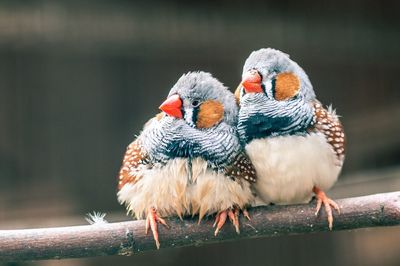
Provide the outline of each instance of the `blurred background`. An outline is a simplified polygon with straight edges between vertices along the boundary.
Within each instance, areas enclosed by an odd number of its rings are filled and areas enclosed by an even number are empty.
[[[242,65],[251,51],[264,47],[274,47],[286,52],[306,70],[321,101],[325,104],[333,103],[341,117],[348,137],[347,157],[340,180],[330,194],[334,198],[355,196],[400,190],[400,90],[398,85],[400,73],[400,1],[309,1],[292,3],[288,1],[131,1],[124,0],[102,1],[67,0],[61,1],[33,1],[1,0],[0,5],[0,229],[11,229],[85,224],[84,215],[93,210],[107,212],[109,221],[129,220],[116,198],[116,177],[126,145],[139,133],[144,122],[154,115],[171,87],[182,74],[190,70],[203,70],[211,72],[234,91],[240,80]],[[131,257],[113,257],[18,263],[8,265],[280,265],[400,265],[400,227],[373,229],[240,241],[230,243],[152,252]]]

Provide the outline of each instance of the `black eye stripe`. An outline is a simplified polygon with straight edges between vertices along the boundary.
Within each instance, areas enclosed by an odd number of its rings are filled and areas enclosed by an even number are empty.
[[[201,100],[195,99],[189,101],[187,108],[183,108],[185,107],[183,105],[182,108],[183,116],[189,121],[187,121],[191,126],[195,126],[197,123],[198,117],[199,107],[202,103]],[[186,117],[190,114],[188,113],[191,113],[190,118]],[[189,110],[186,110],[187,109]]]
[[[276,94],[275,89],[276,80],[274,77],[271,81],[271,87],[272,95],[275,99],[275,92]]]
[[[192,121],[195,126],[197,124],[198,114],[198,110],[199,112],[198,108],[194,108],[192,112]]]

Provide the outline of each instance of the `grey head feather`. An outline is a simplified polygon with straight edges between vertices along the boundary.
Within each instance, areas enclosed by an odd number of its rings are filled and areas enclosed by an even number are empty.
[[[237,108],[235,99],[232,93],[210,74],[205,72],[190,72],[183,75],[172,88],[168,95],[178,94],[183,102],[183,108],[185,108],[185,100],[193,99],[197,99],[201,101],[214,100],[219,101],[223,104],[225,112],[224,119],[219,123],[209,128],[204,128],[200,129],[193,126],[184,119],[179,119],[166,115],[161,120],[153,119],[146,125],[139,137],[139,139],[153,163],[165,163],[172,158],[193,158],[200,157],[204,159],[213,167],[220,168],[231,162],[232,160],[241,150],[238,134],[236,130],[237,118]]]
[[[296,74],[300,78],[301,88],[299,94],[302,97],[307,101],[313,100],[316,96],[311,83],[306,73],[297,63],[290,59],[289,55],[278,50],[271,48],[263,48],[252,52],[245,62],[243,69],[243,74],[252,69],[256,69],[262,76],[263,82],[267,82],[273,78],[277,73],[286,72],[290,72]]]
[[[250,93],[242,95],[240,99],[240,104],[239,119],[237,128],[242,142],[247,144],[253,139],[286,135],[302,135],[307,134],[307,129],[313,120],[313,107],[311,103],[316,97],[310,81],[307,75],[301,67],[295,62],[289,58],[289,55],[275,49],[269,48],[263,48],[252,52],[245,62],[243,69],[243,75],[248,71],[254,69],[258,71],[261,75],[265,93]],[[281,101],[275,99],[273,95],[273,86],[276,75],[285,72],[294,73],[300,80],[300,89],[298,94],[294,97],[290,99]]]
[[[209,73],[201,71],[194,72],[190,72],[183,74],[169,92],[169,96],[173,94],[179,94],[183,100],[185,105],[185,100],[190,101],[188,100],[197,99],[201,101],[210,100],[215,100],[219,101],[223,104],[224,108],[224,120],[227,124],[232,125],[236,125],[237,121],[237,114],[238,110],[234,95],[218,80]]]

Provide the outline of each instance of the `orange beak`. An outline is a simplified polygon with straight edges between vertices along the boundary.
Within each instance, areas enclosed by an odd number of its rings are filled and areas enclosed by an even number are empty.
[[[255,71],[250,71],[245,74],[241,83],[247,93],[259,93],[263,92],[263,90],[261,86],[261,81],[262,79],[259,73]]]
[[[171,116],[177,118],[181,118],[183,117],[181,109],[182,105],[182,101],[179,96],[179,95],[176,94],[169,97],[160,105],[159,109]]]

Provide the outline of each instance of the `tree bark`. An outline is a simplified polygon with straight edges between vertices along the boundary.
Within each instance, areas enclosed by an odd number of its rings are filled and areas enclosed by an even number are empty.
[[[10,261],[71,258],[112,255],[130,255],[144,251],[157,249],[151,234],[145,235],[145,224],[143,220],[135,221],[67,227],[14,230],[0,230],[0,261]],[[211,243],[229,241],[242,238],[254,238],[328,231],[327,219],[323,207],[317,218],[314,213],[316,204],[313,200],[309,205],[271,206],[256,207],[249,210],[251,221],[241,217],[240,234],[236,233],[233,226],[228,222],[224,226],[218,236],[213,235],[213,217],[206,218],[198,225],[196,218],[186,218],[182,221],[176,218],[167,219],[170,229],[159,225],[161,248],[172,248],[184,246],[196,246]],[[389,226],[400,225],[400,192],[393,192],[359,197],[336,200],[341,208],[341,214],[334,212],[334,223],[333,230],[342,230],[381,226]]]

